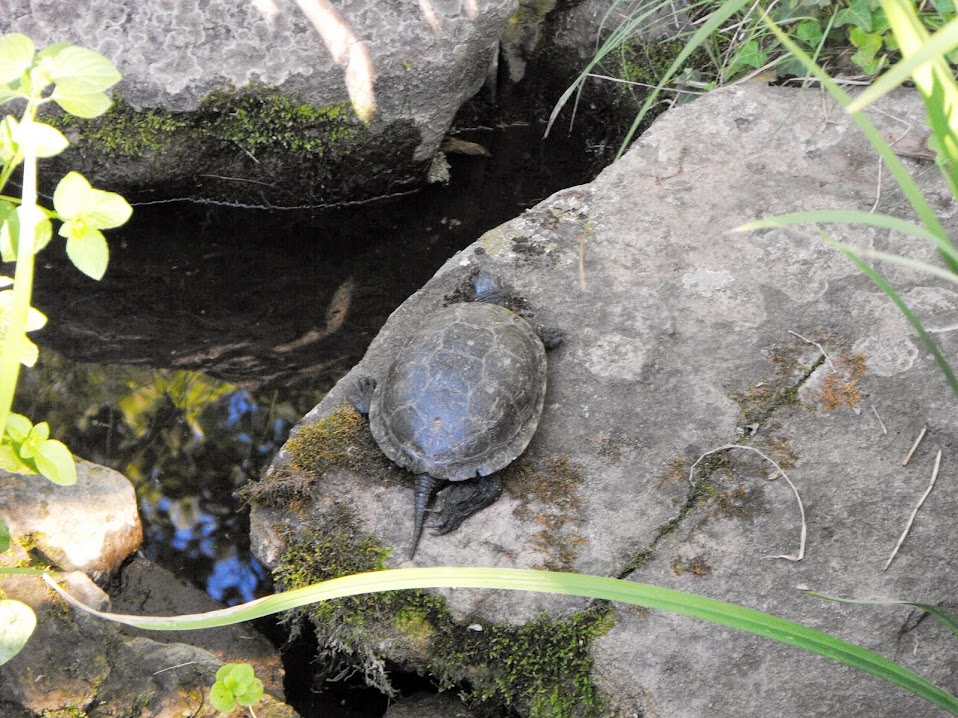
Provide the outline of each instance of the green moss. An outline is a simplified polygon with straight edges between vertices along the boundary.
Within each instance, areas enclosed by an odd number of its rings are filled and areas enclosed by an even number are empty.
[[[319,421],[303,426],[297,435],[289,440],[284,448],[289,453],[291,465],[298,469],[323,473],[332,467],[360,472],[373,467],[368,466],[371,455],[381,457],[380,465],[387,464],[381,452],[375,447],[366,422],[358,412],[350,406],[343,405]]]
[[[38,714],[39,718],[87,718],[87,713],[79,707],[70,705],[65,707],[54,709],[42,709]]]
[[[289,439],[284,448],[289,456],[288,461],[276,467],[268,476],[243,488],[240,493],[247,501],[276,508],[290,507],[295,510],[301,508],[313,484],[330,470],[339,469],[348,470],[360,476],[389,481],[401,481],[401,472],[386,459],[373,440],[367,423],[359,413],[350,406],[343,405],[317,422],[303,426],[297,435]]]
[[[294,101],[273,88],[253,87],[240,94],[232,89],[217,91],[201,101],[197,112],[175,113],[159,109],[135,110],[117,95],[111,108],[99,118],[89,120],[63,115],[47,119],[74,135],[78,145],[84,145],[106,157],[160,155],[169,147],[191,141],[200,142],[206,147],[212,141],[253,154],[266,150],[322,157],[335,145],[355,139],[362,127],[354,117],[349,101],[321,107]]]
[[[502,475],[506,490],[516,496],[522,503],[515,511],[517,517],[524,522],[532,522],[539,527],[534,538],[534,548],[547,557],[538,568],[557,571],[572,570],[580,547],[587,542],[580,530],[585,521],[577,514],[581,504],[579,488],[583,479],[581,470],[566,456],[553,456],[537,460],[524,455],[505,469]]]
[[[161,109],[135,110],[121,98],[115,95],[113,104],[105,114],[94,120],[87,120],[64,114],[53,121],[64,130],[72,130],[78,134],[78,142],[87,144],[106,157],[140,156],[162,151],[180,131],[191,131],[193,124],[186,115],[171,113]]]
[[[353,120],[353,112],[349,101],[322,107],[297,102],[271,89],[258,89],[239,96],[233,91],[218,91],[201,101],[198,115],[199,127],[205,135],[229,143],[235,143],[252,154],[264,149],[323,156],[333,144],[355,139],[360,128]]]
[[[443,690],[459,684],[477,702],[518,708],[531,717],[601,716],[601,698],[591,682],[591,642],[611,626],[609,611],[605,606],[584,611],[566,619],[541,618],[521,626],[486,626],[479,632],[458,624],[446,608],[445,598],[422,591],[400,591],[351,597],[314,605],[302,610],[312,623],[322,644],[344,654],[369,676],[384,659],[374,646],[398,645],[412,665],[439,678]],[[323,518],[322,528],[299,534],[297,540],[288,544],[273,575],[278,589],[291,589],[344,575],[383,569],[390,551],[373,536],[358,531],[350,512],[340,508]]]

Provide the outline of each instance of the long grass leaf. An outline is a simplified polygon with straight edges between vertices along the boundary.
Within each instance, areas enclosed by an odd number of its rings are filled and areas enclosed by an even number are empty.
[[[44,579],[72,604],[101,617],[143,628],[158,630],[178,630],[219,626],[244,621],[320,601],[371,592],[444,587],[506,589],[570,595],[621,602],[686,615],[777,640],[832,659],[874,675],[913,693],[953,714],[958,716],[958,699],[932,683],[879,655],[831,635],[755,610],[685,592],[617,579],[576,574],[517,569],[471,568],[444,567],[395,569],[348,576],[277,594],[235,607],[187,617],[149,619],[96,612],[70,597],[47,575]]]
[[[830,596],[814,591],[807,591],[806,594],[827,600],[853,604],[878,605],[909,605],[925,611],[932,615],[940,621],[953,633],[958,635],[958,616],[936,605],[902,600],[882,600],[852,599]]]
[[[612,31],[607,39],[603,42],[585,68],[562,94],[551,112],[543,136],[548,137],[552,127],[559,114],[571,98],[575,96],[577,105],[586,82],[592,74],[593,69],[603,61],[606,56],[628,43],[639,28],[645,24],[646,20],[668,4],[664,2],[660,2],[638,13],[632,14]],[[617,7],[618,2],[607,11],[600,25],[600,32]]]
[[[853,112],[850,116],[879,154],[901,190],[913,208],[922,224],[943,242],[951,244],[946,231],[939,221],[933,209],[929,206],[920,190],[894,152],[874,125],[863,112]],[[765,15],[763,19],[785,48],[795,56],[812,76],[819,80],[826,89],[846,110],[851,103],[851,99],[825,71],[813,61],[795,42],[791,40],[771,18]],[[945,253],[943,259],[951,270],[958,273],[958,263]]]
[[[847,109],[850,112],[857,112],[891,91],[909,79],[920,66],[953,50],[958,46],[958,16],[938,30],[913,54],[896,63],[872,84],[862,91],[860,95],[851,102]]]
[[[624,153],[641,124],[663,90],[671,80],[681,69],[688,57],[705,42],[731,17],[745,6],[749,0],[726,0],[716,11],[711,14],[706,22],[693,34],[654,89],[650,91],[644,103],[629,129],[615,157],[616,160]]]
[[[950,243],[942,241],[940,237],[927,229],[910,221],[889,215],[852,210],[813,210],[773,216],[748,222],[730,231],[739,232],[775,228],[793,225],[817,223],[844,224],[862,224],[890,230],[929,241],[941,253],[949,256],[958,264],[958,251]],[[955,281],[958,275],[954,275],[948,279]]]
[[[927,110],[929,125],[933,132],[938,165],[942,170],[953,196],[958,196],[958,179],[955,172],[958,164],[958,88],[951,70],[943,56],[939,55],[916,68],[912,74]],[[929,35],[910,0],[882,0],[882,6],[903,56],[907,58],[919,52],[929,40]]]
[[[823,234],[825,241],[838,249],[844,254],[886,294],[899,309],[916,331],[927,349],[931,352],[954,393],[958,396],[958,382],[947,360],[943,355],[934,340],[926,331],[920,321],[911,311],[901,298],[882,276],[856,254],[859,250],[838,242]]]

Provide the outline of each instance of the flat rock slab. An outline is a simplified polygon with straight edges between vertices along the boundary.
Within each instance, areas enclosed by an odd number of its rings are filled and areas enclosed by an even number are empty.
[[[824,630],[884,654],[955,692],[954,637],[937,622],[919,619],[908,609],[833,604],[805,596],[794,587],[802,583],[832,595],[950,602],[956,593],[954,542],[956,399],[934,361],[894,306],[855,266],[811,231],[779,230],[730,235],[729,230],[752,219],[807,209],[847,208],[909,216],[906,204],[855,125],[821,92],[747,85],[717,92],[664,114],[624,157],[589,185],[560,192],[451,259],[432,281],[394,313],[362,362],[305,419],[300,431],[340,408],[357,377],[380,376],[422,318],[452,299],[469,273],[482,266],[514,286],[535,322],[564,329],[565,343],[549,355],[549,385],[542,423],[526,454],[506,472],[504,497],[445,537],[424,536],[414,562],[405,561],[412,530],[411,479],[317,467],[322,478],[305,487],[285,485],[301,501],[298,512],[262,499],[252,511],[254,550],[267,564],[276,565],[289,537],[346,508],[358,527],[395,548],[386,564],[554,568],[657,584],[736,602]],[[939,710],[888,684],[781,644],[668,614],[615,606],[613,629],[593,643],[593,679],[607,697],[604,715],[681,718],[696,716],[939,716]],[[446,591],[450,608],[464,624],[524,623],[546,611],[561,617],[585,605],[567,597],[491,591]],[[950,357],[957,355],[958,291],[913,269],[881,268]],[[925,141],[924,111],[916,95],[903,91],[885,100],[871,116],[908,156]],[[830,227],[836,239],[934,262],[933,251],[916,240],[864,227]],[[955,230],[955,205],[932,162],[905,158],[945,226]],[[732,444],[750,445],[783,467],[803,498],[809,528],[802,561],[768,557],[798,553],[801,529],[797,499],[769,462],[751,450],[727,450],[695,464],[707,452]],[[936,449],[943,448],[942,475],[896,560],[886,572],[881,569],[929,480]],[[929,433],[906,468],[901,460],[924,425]],[[405,648],[388,645],[400,659]]]

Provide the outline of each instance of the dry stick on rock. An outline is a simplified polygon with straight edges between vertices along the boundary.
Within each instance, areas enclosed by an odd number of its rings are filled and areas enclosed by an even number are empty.
[[[730,444],[709,451],[700,456],[691,467],[689,477],[690,484],[695,488],[694,477],[695,469],[700,462],[710,455],[733,449],[740,449],[754,452],[774,466],[777,472],[776,479],[778,474],[787,482],[796,497],[801,517],[801,527],[799,552],[795,555],[777,555],[765,556],[765,558],[777,558],[792,561],[801,561],[804,556],[807,532],[807,527],[803,503],[798,490],[782,468],[772,459],[761,451],[753,447],[736,444]]]
[[[794,331],[789,330],[789,333],[807,343],[815,346],[819,349],[831,368],[832,372],[837,372],[836,368],[828,355],[820,343],[810,340]]]
[[[921,430],[913,445],[910,450],[905,457],[902,462],[902,466],[906,466],[908,464],[923,438],[927,430],[927,424]]]
[[[888,433],[887,429],[884,424],[874,405],[875,404],[871,404],[871,408],[877,419],[883,432],[886,436]]]
[[[939,449],[937,453],[931,480],[928,487],[911,514],[904,530],[895,547],[884,566],[883,571],[887,570],[895,557],[906,538],[915,519],[918,511],[931,492],[935,484],[938,474],[943,450]]]

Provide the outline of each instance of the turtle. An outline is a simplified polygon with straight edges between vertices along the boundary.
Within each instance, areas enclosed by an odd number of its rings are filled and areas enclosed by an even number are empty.
[[[430,526],[438,536],[455,530],[469,517],[493,503],[502,493],[498,472],[524,453],[538,427],[545,400],[547,377],[546,351],[561,343],[561,331],[534,328],[524,317],[503,305],[512,302],[496,280],[480,273],[473,286],[473,301],[452,303],[427,316],[402,347],[379,382],[368,376],[357,381],[350,401],[357,410],[368,415],[371,432],[377,445],[391,461],[416,475],[413,538],[409,558],[413,559],[422,533],[426,508],[437,490],[450,481],[441,509]]]

